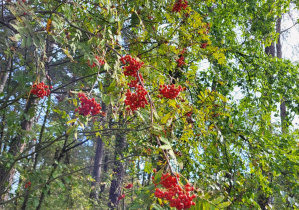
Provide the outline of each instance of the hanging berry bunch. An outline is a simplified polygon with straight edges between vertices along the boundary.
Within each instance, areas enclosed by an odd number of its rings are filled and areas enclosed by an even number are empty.
[[[93,115],[101,114],[104,115],[104,112],[101,112],[101,108],[100,104],[97,103],[94,98],[90,99],[87,98],[84,93],[78,93],[79,99],[81,103],[81,107],[80,107],[74,110],[85,117],[91,113]]]
[[[105,62],[102,58],[101,60],[99,56],[95,56],[95,57],[100,65],[104,65],[105,63]],[[89,60],[87,64],[89,65],[87,66],[91,66],[89,67],[93,68],[97,66],[97,63],[93,62],[91,65]]]
[[[183,89],[181,88],[183,87],[179,86],[177,88],[173,85],[167,85],[163,84],[165,85],[160,85],[159,91],[161,95],[160,95],[157,97],[162,98],[162,96],[169,99],[175,99]]]
[[[176,58],[177,66],[180,67],[186,64],[185,61],[185,57],[183,56],[186,51],[186,49],[185,47],[179,55],[179,57],[177,60]]]
[[[31,182],[29,180],[25,185],[24,187],[27,189],[27,188],[31,186]]]
[[[188,1],[186,0],[177,0],[177,1],[174,6],[172,10],[172,12],[179,12],[183,9],[184,10],[186,9],[188,5]]]
[[[130,106],[126,108],[128,110],[135,111],[139,108],[141,107],[144,108],[148,103],[147,99],[146,98],[147,91],[140,85],[137,85],[136,87],[136,91],[137,92],[133,93],[128,89],[126,94],[125,105]]]
[[[207,45],[207,43],[202,43],[200,47],[200,48],[205,49]]]
[[[125,198],[125,194],[123,194],[117,198],[119,199],[117,200],[121,200]]]
[[[134,184],[130,183],[128,185],[123,188],[130,189],[134,186],[132,185]]]
[[[123,67],[123,69],[125,69],[124,73],[126,77],[127,76],[131,76],[137,78],[137,73],[144,63],[142,62],[140,62],[133,58],[129,55],[127,55],[125,56],[121,58],[120,57],[120,61],[125,65],[128,64],[128,65]]]
[[[185,61],[184,55],[183,57],[181,54],[177,60],[176,58],[177,66],[180,67],[186,64]]]
[[[147,92],[143,86],[143,82],[144,80],[142,76],[139,72],[139,70],[142,66],[145,63],[141,62],[140,62],[128,55],[125,56],[119,59],[124,65],[127,64],[129,65],[123,67],[125,76],[129,76],[135,78],[128,83],[128,86],[135,89],[135,93],[133,93],[128,89],[126,94],[125,105],[130,107],[125,108],[128,110],[135,111],[140,107],[144,108],[148,103],[146,96]]]
[[[136,80],[131,80],[128,84],[129,87],[134,88],[136,87],[139,82],[139,79],[140,78],[140,79],[143,83],[144,81],[144,80],[141,74],[139,72],[139,77],[139,78],[136,78],[134,79]]]
[[[161,181],[158,183],[154,183],[157,188],[158,184],[162,185],[164,189],[156,188],[155,195],[158,198],[162,199],[164,198],[169,201],[171,207],[175,207],[179,210],[185,209],[189,209],[193,204],[193,207],[196,203],[192,200],[196,198],[196,194],[190,194],[194,191],[194,187],[193,187],[188,183],[182,187],[178,184],[179,178],[179,173],[175,176],[173,176],[168,173],[166,174],[162,174]],[[154,180],[154,177],[151,178]]]
[[[205,27],[206,29],[207,30],[203,33],[206,35],[209,33],[210,29],[210,24],[208,22]]]
[[[45,97],[49,96],[50,92],[50,89],[54,87],[50,86],[50,87],[44,84],[44,82],[42,82],[38,84],[34,84],[33,83],[32,88],[30,92],[38,97],[43,99],[44,96],[47,96]]]

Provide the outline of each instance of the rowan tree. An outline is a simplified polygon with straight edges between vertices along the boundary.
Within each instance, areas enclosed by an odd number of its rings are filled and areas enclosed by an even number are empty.
[[[101,0],[45,1],[1,1],[0,32],[3,38],[0,42],[0,204],[3,209],[204,209],[298,209],[298,132],[293,121],[298,112],[298,71],[297,64],[283,58],[281,37],[284,14],[288,12],[291,3],[285,0],[261,2],[256,0],[248,1],[200,1],[196,0],[138,1]],[[279,123],[272,121],[280,113]]]

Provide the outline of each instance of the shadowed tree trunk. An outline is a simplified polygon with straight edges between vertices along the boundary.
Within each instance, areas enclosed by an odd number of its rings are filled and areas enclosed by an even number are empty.
[[[98,200],[99,198],[99,187],[101,175],[101,167],[103,156],[103,152],[104,146],[103,141],[101,137],[98,137],[97,140],[96,150],[94,160],[93,177],[95,181],[92,182],[91,187],[92,185],[92,190],[90,196],[90,198]]]
[[[109,159],[109,155],[107,153],[105,156],[104,162],[103,171],[105,174],[108,170],[108,163],[107,163]],[[101,188],[100,186],[101,191],[100,198],[101,198],[103,192],[104,192],[106,184],[105,186],[105,184],[101,184]]]
[[[12,59],[10,56],[7,60],[6,67],[4,70],[5,71],[0,71],[0,93],[2,93],[4,89],[7,79],[9,75],[9,71],[11,70],[12,63]]]
[[[119,203],[119,199],[118,198],[121,194],[120,188],[122,184],[124,176],[124,164],[119,160],[124,157],[123,154],[123,150],[125,149],[126,143],[126,139],[125,134],[120,133],[116,135],[115,152],[114,164],[113,171],[113,180],[111,181],[111,185],[109,193],[109,198],[110,202],[109,203],[109,207],[112,209],[116,209]],[[119,116],[119,124],[122,125],[122,121],[123,115],[122,117],[123,112],[120,112]]]
[[[280,110],[281,126],[281,131],[284,132],[287,127],[286,122],[287,113],[286,109],[285,98],[284,96],[281,100],[280,106]],[[279,33],[279,34],[276,46],[277,56],[277,58],[281,59],[282,57],[282,46],[280,37],[281,29],[281,19],[280,17],[277,21],[276,28],[276,32]]]

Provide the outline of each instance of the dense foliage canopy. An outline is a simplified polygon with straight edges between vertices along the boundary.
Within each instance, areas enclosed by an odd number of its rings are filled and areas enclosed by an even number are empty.
[[[2,0],[0,20],[0,157],[0,208],[7,209],[216,209],[299,209],[299,133],[294,122],[299,113],[298,65],[282,57],[283,33],[288,33],[282,22],[291,5],[296,8],[298,3],[285,0],[155,0]]]

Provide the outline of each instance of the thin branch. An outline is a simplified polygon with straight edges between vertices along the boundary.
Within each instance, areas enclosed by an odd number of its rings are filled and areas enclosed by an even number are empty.
[[[81,77],[70,82],[66,84],[61,86],[62,87],[55,88],[57,89],[52,90],[52,92],[54,92],[67,86],[68,86],[68,85],[83,79],[86,78],[96,75],[106,73],[106,71],[103,71],[99,72],[89,75],[82,77]]]
[[[281,34],[287,31],[297,25],[298,23],[297,22],[295,23],[290,27],[286,29],[281,31],[280,34]]]

